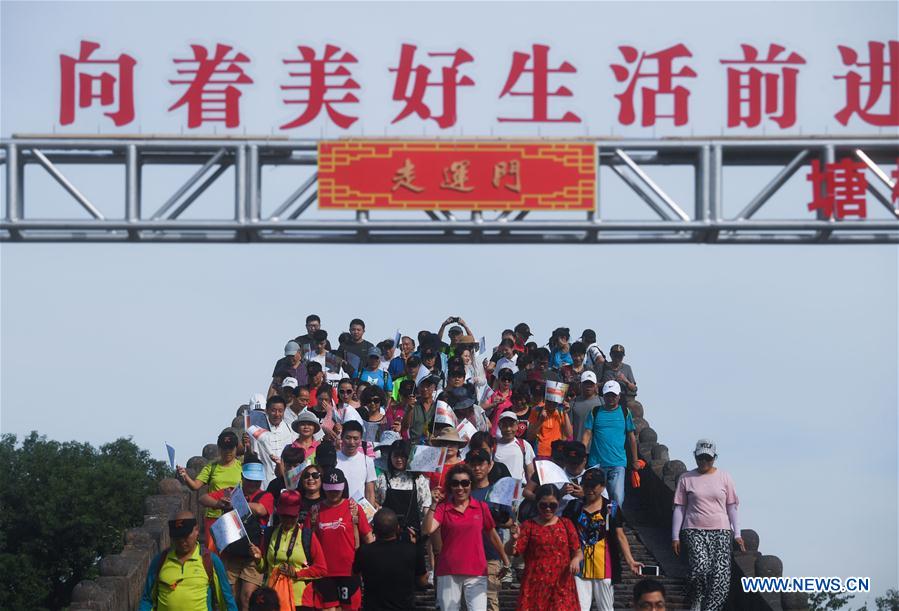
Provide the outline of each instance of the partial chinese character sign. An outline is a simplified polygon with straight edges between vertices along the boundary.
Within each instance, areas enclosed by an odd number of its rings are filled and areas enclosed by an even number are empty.
[[[319,208],[365,210],[390,209],[447,210],[592,210],[595,206],[596,178],[596,150],[594,144],[577,142],[415,141],[342,140],[321,142],[318,147]]]

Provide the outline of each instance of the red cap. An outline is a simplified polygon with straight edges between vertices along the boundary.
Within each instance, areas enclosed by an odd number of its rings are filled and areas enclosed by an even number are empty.
[[[292,517],[296,517],[299,515],[301,500],[301,496],[299,492],[295,490],[284,490],[281,494],[278,500],[277,509],[277,513],[282,516]]]

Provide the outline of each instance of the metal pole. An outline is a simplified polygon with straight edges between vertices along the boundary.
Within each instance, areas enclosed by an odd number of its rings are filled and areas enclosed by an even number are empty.
[[[710,171],[710,146],[703,146],[698,151],[697,159],[695,167],[695,178],[694,182],[695,206],[694,219],[697,221],[703,221],[709,218],[710,190],[710,183],[712,179],[712,174]]]
[[[317,198],[318,195],[317,190],[313,190],[313,193],[308,196],[300,205],[295,211],[290,214],[289,219],[294,220],[304,213]]]
[[[659,187],[625,152],[619,148],[614,152],[638,177],[641,181],[663,201],[675,215],[679,217],[684,221],[690,221],[689,216]]]
[[[247,192],[248,203],[249,219],[251,223],[259,221],[261,217],[261,168],[259,162],[259,146],[254,144],[249,146],[249,153],[248,168],[249,172],[248,181],[248,194]]]
[[[832,145],[825,145],[822,150],[823,165],[831,164],[835,162],[835,147]],[[825,241],[830,237],[832,232],[830,229],[820,231],[816,232],[816,240],[821,241]],[[817,219],[834,222],[834,217],[825,215],[820,209],[817,213]],[[822,198],[826,197],[827,186],[826,181],[822,181],[819,187],[819,191]]]
[[[174,211],[169,214],[167,218],[171,220],[176,219],[212,184],[228,169],[230,164],[225,163],[221,165],[194,190],[190,194]]]
[[[235,208],[234,217],[237,222],[241,224],[246,224],[247,174],[247,152],[245,146],[238,146],[235,151],[236,155],[235,168]]]
[[[887,175],[865,152],[860,149],[856,149],[855,152],[856,156],[867,165],[867,166],[880,180],[887,188],[892,189],[894,185]]]
[[[37,149],[32,149],[32,153],[38,161],[65,190],[76,199],[83,208],[92,216],[96,219],[101,220],[105,218],[97,209],[49,160],[42,152]]]
[[[623,170],[615,165],[609,165],[610,169],[614,172],[653,210],[657,213],[662,220],[671,220],[660,206],[647,194],[641,188],[635,181],[625,174]]]
[[[282,214],[288,210],[296,201],[300,197],[312,186],[317,179],[317,170],[296,190],[282,203],[269,218],[269,220],[278,220]]]
[[[193,187],[211,167],[219,162],[225,155],[226,149],[222,148],[205,163],[187,182],[182,185],[168,201],[155,213],[150,218],[156,220],[163,217],[168,211],[187,191]]]
[[[19,166],[21,162],[19,156],[18,145],[12,142],[7,143],[6,164],[6,217],[9,222],[13,223],[24,218],[23,202],[21,197],[22,193],[22,187],[20,180]]]
[[[803,149],[785,166],[779,172],[750,202],[740,213],[737,218],[740,219],[750,219],[770,198],[780,188],[799,170],[803,163],[809,155],[809,149]]]
[[[125,201],[126,205],[125,216],[126,220],[133,222],[140,220],[140,189],[139,178],[140,172],[137,146],[133,144],[129,144],[126,148],[126,188]]]

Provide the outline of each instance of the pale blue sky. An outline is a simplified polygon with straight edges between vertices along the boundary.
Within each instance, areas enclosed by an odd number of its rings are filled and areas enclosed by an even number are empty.
[[[175,445],[181,462],[201,449],[253,392],[261,392],[286,339],[300,331],[306,313],[316,312],[335,336],[355,315],[366,319],[371,340],[437,326],[449,314],[461,314],[478,334],[496,338],[502,329],[526,319],[541,340],[557,325],[597,328],[602,344],[625,343],[651,423],[674,457],[687,460],[697,437],[713,437],[719,444],[720,466],[733,473],[741,499],[741,523],[760,532],[762,551],[782,557],[787,575],[871,575],[877,593],[897,585],[897,373],[899,252],[893,246],[340,246],[314,245],[1,245],[2,431],[21,435],[35,429],[51,437],[101,443],[127,434],[162,459],[164,440]],[[228,4],[204,27],[193,4],[21,4],[2,4],[2,133],[53,130],[57,116],[53,59],[90,35],[117,49],[134,46],[149,75],[170,78],[170,59],[191,35],[208,42],[220,31],[273,58],[296,42],[289,29],[349,41],[390,64],[400,40],[472,45],[486,58],[480,83],[503,79],[489,74],[491,44],[504,54],[514,46],[504,31],[490,40],[492,5],[367,5],[352,24],[325,19],[328,8],[305,4]],[[667,45],[682,36],[711,56],[697,59],[709,75],[726,42],[743,33],[762,43],[769,27],[812,55],[842,40],[895,39],[896,3],[869,5],[885,19],[844,4],[776,4],[795,18],[773,19],[772,4],[634,5],[565,5],[548,15],[541,5],[503,3],[501,13],[525,30],[516,40],[582,41],[594,23],[611,42],[598,65],[613,57],[614,45],[631,38]],[[119,173],[93,169],[72,176],[110,217],[121,213]],[[181,117],[166,115],[172,91],[152,88],[139,99],[142,131],[177,132]],[[56,187],[32,169],[29,211],[45,216],[80,212]],[[696,88],[697,133],[719,133],[722,109],[713,84]],[[825,97],[799,94],[808,132],[838,131]],[[764,213],[802,217],[809,190],[800,174]],[[645,214],[621,187],[601,175],[603,203],[616,215]],[[147,212],[152,212],[191,170],[185,168],[147,180]],[[762,185],[743,175],[724,184],[731,215]],[[268,132],[267,106],[278,99],[246,95],[249,132]],[[690,179],[672,170],[651,170],[676,198],[688,198]],[[386,105],[366,104],[366,135],[375,135],[397,110]],[[612,102],[580,110],[590,118],[589,133],[608,134]],[[231,188],[227,183],[209,191],[190,215],[214,215]],[[264,207],[270,210],[295,182],[273,172]],[[585,63],[579,65],[584,106],[597,97]],[[366,91],[387,91],[392,81],[364,72]],[[489,136],[480,102],[473,107],[472,131]],[[663,31],[667,11],[679,12],[678,32]],[[259,67],[256,83],[273,83],[281,77]],[[386,42],[381,46],[365,39],[370,24]],[[604,15],[616,16],[631,29],[618,32]],[[88,117],[73,130],[97,131]],[[817,68],[810,62],[807,82],[815,82]],[[288,15],[274,24],[271,11]],[[551,278],[553,291],[539,288]]]

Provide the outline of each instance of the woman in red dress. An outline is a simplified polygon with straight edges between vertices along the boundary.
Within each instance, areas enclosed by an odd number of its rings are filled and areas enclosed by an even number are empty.
[[[537,489],[538,516],[524,522],[520,527],[514,524],[511,530],[511,539],[506,545],[507,554],[524,555],[525,565],[518,606],[519,611],[553,611],[579,608],[574,577],[583,558],[575,528],[569,520],[555,516],[560,502],[560,491],[550,483]]]

